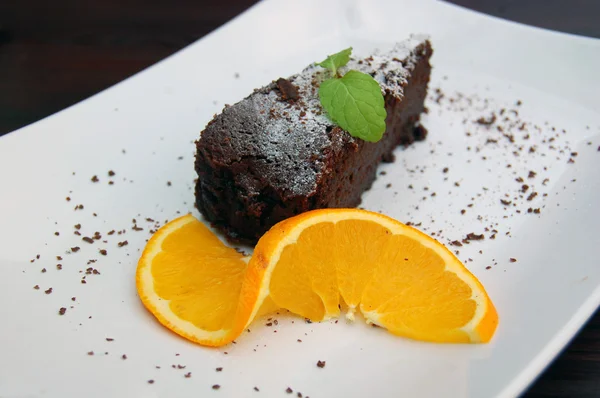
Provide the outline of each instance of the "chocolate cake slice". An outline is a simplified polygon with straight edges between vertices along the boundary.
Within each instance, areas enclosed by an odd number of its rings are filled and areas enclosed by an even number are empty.
[[[195,167],[198,174],[196,189],[196,203],[198,208],[211,223],[224,231],[230,240],[254,243],[272,226],[281,220],[312,209],[338,207],[355,207],[361,202],[361,194],[372,185],[379,162],[392,160],[394,148],[400,144],[408,144],[425,138],[426,131],[418,122],[424,106],[431,67],[429,61],[432,51],[430,43],[425,36],[412,36],[407,40],[398,44],[388,53],[376,54],[364,59],[352,59],[340,72],[353,69],[370,74],[381,86],[387,114],[385,135],[378,143],[371,143],[355,138],[334,124],[325,114],[318,97],[318,85],[329,76],[327,71],[313,64],[302,72],[287,79],[280,79],[258,90],[233,106],[228,106],[207,125],[196,145],[197,149]]]

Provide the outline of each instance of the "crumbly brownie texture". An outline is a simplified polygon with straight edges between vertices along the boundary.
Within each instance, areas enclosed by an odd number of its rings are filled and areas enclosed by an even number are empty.
[[[351,59],[342,72],[353,69],[368,73],[380,83],[384,97],[387,114],[385,135],[378,143],[370,143],[352,137],[329,120],[321,106],[318,96],[318,85],[329,76],[322,68],[312,65],[299,74],[286,79],[280,79],[258,90],[233,106],[228,106],[207,125],[196,145],[197,149],[195,167],[199,177],[196,186],[196,203],[198,208],[211,223],[224,231],[230,240],[254,243],[272,226],[281,220],[312,209],[357,206],[361,200],[361,194],[370,187],[375,178],[378,162],[393,160],[393,149],[400,144],[408,144],[425,138],[426,130],[418,124],[424,105],[431,68],[429,62],[432,51],[428,38],[421,36],[412,36],[407,41],[398,44],[388,53],[376,54],[364,59]]]

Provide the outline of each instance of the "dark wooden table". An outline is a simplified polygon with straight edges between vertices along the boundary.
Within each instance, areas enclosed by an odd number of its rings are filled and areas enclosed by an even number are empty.
[[[75,0],[0,0],[0,135],[31,123],[81,100],[124,79],[205,35],[253,4],[255,0],[175,0],[170,2],[155,0],[106,0],[94,2]],[[600,312],[598,312],[560,356],[530,388],[524,397],[600,397]],[[556,30],[600,38],[600,0],[454,0],[459,4],[508,19]]]

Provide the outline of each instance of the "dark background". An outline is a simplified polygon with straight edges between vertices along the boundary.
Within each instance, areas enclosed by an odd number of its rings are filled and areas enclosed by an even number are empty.
[[[77,0],[0,0],[0,136],[58,111],[118,82],[180,49],[215,29],[253,4],[254,0],[105,0],[92,2]],[[600,397],[600,311],[590,321],[569,346],[526,393],[524,397]],[[600,0],[457,0],[452,2],[483,12],[511,20],[560,31],[600,38]]]

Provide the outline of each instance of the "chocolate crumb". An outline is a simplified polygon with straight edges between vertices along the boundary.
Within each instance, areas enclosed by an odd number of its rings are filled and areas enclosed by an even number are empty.
[[[53,289],[51,286],[49,289],[45,290],[45,294],[51,294],[53,290]]]
[[[122,247],[128,245],[128,241],[126,239],[125,241],[119,242],[118,243],[118,247]]]
[[[191,372],[187,372],[189,373],[184,374],[185,379],[186,378],[190,378],[191,376]]]
[[[87,351],[87,355],[92,356],[94,355],[94,352],[93,351],[89,351],[88,353]]]
[[[112,177],[116,175],[116,174],[113,170],[109,170],[108,172],[108,176]]]
[[[492,267],[488,265],[488,266],[485,267],[486,270],[488,270],[492,268]]]
[[[512,263],[515,263],[517,260],[515,258],[511,258],[508,260]]]
[[[172,186],[172,182],[171,181],[167,181],[167,186]]]
[[[101,255],[106,256],[107,254],[107,250],[103,249],[100,249],[99,252]]]
[[[42,268],[41,271],[42,273],[46,273],[47,272],[46,268]]]
[[[91,179],[91,181],[95,183],[98,182],[99,182],[99,180],[97,176],[98,175],[94,175]]]
[[[451,242],[452,245],[457,246],[463,246],[461,242],[457,240],[455,240]]]
[[[446,166],[443,170],[443,173],[447,173],[449,170],[448,166],[447,168]]]
[[[106,341],[109,342],[115,341],[114,340],[114,338],[106,338]]]
[[[80,249],[80,247],[74,246],[76,247],[71,247],[71,251],[74,252],[74,253],[79,251]]]
[[[153,379],[149,379],[151,380],[148,380],[149,385],[150,384],[154,384],[155,381]]]
[[[324,368],[326,364],[326,361],[321,361],[320,359],[317,363],[317,367],[322,368]]]
[[[65,307],[61,307],[59,310],[59,315],[64,315],[66,313],[67,309]]]
[[[531,201],[538,195],[537,192],[533,192],[527,197],[527,201]]]
[[[91,238],[87,237],[83,237],[82,240],[88,243],[93,244],[94,242],[95,241]]]
[[[216,384],[212,386],[213,391],[214,390],[216,390],[220,389],[220,385],[218,384]]]
[[[476,122],[477,123],[481,125],[488,126],[489,126],[495,123],[497,118],[495,114],[493,112],[492,115],[487,118],[483,117],[483,116],[477,119]]]
[[[482,234],[468,233],[466,239],[469,240],[482,240],[484,239],[484,235]]]
[[[124,360],[128,359],[127,358],[127,355],[125,354],[123,354],[121,358]]]
[[[221,367],[217,367],[216,370],[218,372],[220,372],[224,369]]]
[[[288,389],[284,390],[289,394],[293,393],[293,390],[289,387],[286,388]]]
[[[62,270],[62,264],[57,264],[56,266],[57,270]]]
[[[40,289],[39,285],[35,285],[34,288],[35,290],[39,290]]]
[[[292,102],[296,101],[299,97],[298,87],[294,85],[288,80],[283,78],[279,78],[276,82],[277,87],[280,92],[282,100]]]
[[[502,204],[507,206],[511,204],[512,202],[507,200],[501,199],[500,201]]]
[[[259,388],[255,386],[253,389],[258,392],[259,390],[260,392]]]

